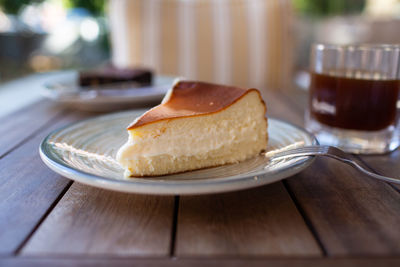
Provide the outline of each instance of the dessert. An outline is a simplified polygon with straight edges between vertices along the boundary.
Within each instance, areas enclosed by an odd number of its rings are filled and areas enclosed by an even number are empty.
[[[152,73],[150,70],[143,68],[119,68],[109,65],[104,67],[92,70],[84,71],[79,71],[79,86],[96,86],[98,85],[109,84],[127,82],[134,82],[138,84],[143,86],[151,84],[152,80]]]
[[[117,160],[125,169],[125,176],[153,176],[169,174],[239,162],[248,159],[257,155],[266,148],[268,139],[267,128],[267,121],[265,115],[266,107],[257,89],[243,89],[235,87],[192,81],[177,81],[167,94],[161,104],[151,109],[138,118],[128,127],[129,139],[120,149],[117,154]]]

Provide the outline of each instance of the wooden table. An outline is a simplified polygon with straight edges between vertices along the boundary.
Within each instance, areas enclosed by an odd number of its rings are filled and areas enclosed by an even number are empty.
[[[329,266],[400,266],[400,187],[367,178],[347,166],[333,160],[322,158],[317,160],[305,171],[283,181],[253,189],[229,193],[198,196],[153,196],[129,194],[102,190],[73,182],[53,172],[44,165],[39,157],[38,150],[39,143],[50,131],[65,125],[95,115],[66,109],[42,99],[0,119],[0,265],[20,266],[29,264],[51,266],[69,265],[106,266],[114,265],[129,266],[135,265],[156,266],[163,265],[228,266],[308,266],[312,265]],[[306,96],[302,91],[280,92],[267,91],[265,95],[269,115],[302,125]],[[391,176],[400,176],[400,150],[387,155],[379,156],[364,156],[359,158],[371,171]]]

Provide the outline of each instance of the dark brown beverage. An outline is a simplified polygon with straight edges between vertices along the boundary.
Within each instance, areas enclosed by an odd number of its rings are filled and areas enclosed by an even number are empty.
[[[310,98],[310,106],[311,116],[321,123],[329,126],[346,129],[369,131],[376,131],[381,130],[395,123],[396,113],[396,105],[399,92],[400,80],[383,80],[361,79],[349,78],[312,73],[311,75]]]

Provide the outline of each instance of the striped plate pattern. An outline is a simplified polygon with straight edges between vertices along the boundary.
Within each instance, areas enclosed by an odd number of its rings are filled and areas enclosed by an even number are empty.
[[[290,176],[306,168],[312,161],[313,157],[305,157],[269,162],[268,156],[279,151],[301,146],[317,144],[316,139],[304,130],[286,122],[269,118],[269,143],[265,153],[255,158],[240,163],[205,169],[172,175],[147,178],[124,178],[122,168],[114,158],[120,146],[126,141],[128,136],[125,127],[133,120],[142,114],[144,110],[126,112],[116,113],[87,120],[59,129],[51,133],[43,141],[40,147],[40,155],[46,165],[59,174],[82,183],[111,190],[136,193],[173,195],[180,194],[199,194],[231,191],[264,185]]]

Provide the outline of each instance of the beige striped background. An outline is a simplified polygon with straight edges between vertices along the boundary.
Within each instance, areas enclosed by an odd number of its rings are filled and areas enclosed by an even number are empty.
[[[293,41],[292,22],[293,14],[290,0],[110,0],[109,5],[110,25],[112,37],[113,62],[119,66],[132,66],[143,65],[155,69],[157,73],[164,74],[178,75],[186,78],[230,84],[247,87],[280,88],[287,86],[291,73],[293,62],[292,50]]]

